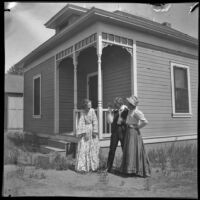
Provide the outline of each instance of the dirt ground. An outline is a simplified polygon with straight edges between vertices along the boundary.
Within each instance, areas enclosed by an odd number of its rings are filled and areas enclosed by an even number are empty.
[[[122,177],[118,175],[108,173],[107,176],[102,173],[97,173],[79,174],[69,169],[64,171],[50,170],[35,169],[35,167],[26,166],[25,168],[14,165],[4,165],[4,171],[3,196],[70,196],[93,197],[173,197],[194,198],[198,198],[197,187],[197,172],[189,172],[186,174],[181,173],[176,173],[165,176],[157,169],[152,169],[152,178],[127,177]]]

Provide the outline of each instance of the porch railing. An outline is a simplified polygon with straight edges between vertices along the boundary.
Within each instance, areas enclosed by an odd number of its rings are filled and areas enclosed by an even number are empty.
[[[102,109],[102,115],[103,123],[102,127],[103,125],[102,131],[103,129],[102,135],[100,135],[100,139],[108,137],[112,136],[111,135],[111,124],[107,123],[107,115],[108,109]],[[78,124],[82,110],[81,109],[77,109],[75,110],[74,111],[74,121],[73,119],[74,125],[74,132],[76,136],[76,132],[78,125]],[[98,109],[95,109],[96,114],[97,116],[97,120],[98,118]]]

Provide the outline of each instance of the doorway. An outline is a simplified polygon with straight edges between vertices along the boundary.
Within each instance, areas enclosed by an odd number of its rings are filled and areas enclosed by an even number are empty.
[[[87,75],[87,98],[89,98],[92,102],[92,107],[95,109],[97,109],[98,105],[98,73],[96,72],[92,73],[91,73]]]

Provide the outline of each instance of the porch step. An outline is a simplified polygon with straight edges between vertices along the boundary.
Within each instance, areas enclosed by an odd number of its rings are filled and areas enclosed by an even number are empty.
[[[53,152],[64,153],[66,154],[66,150],[65,149],[52,147],[51,146],[41,145],[40,148],[41,153],[44,153],[45,154]]]
[[[62,149],[66,149],[67,148],[67,144],[68,145],[71,143],[63,140],[60,140],[48,139],[48,143],[47,141],[48,145],[49,146]]]

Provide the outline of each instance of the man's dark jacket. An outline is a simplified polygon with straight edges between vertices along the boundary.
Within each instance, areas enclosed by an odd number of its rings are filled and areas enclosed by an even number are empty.
[[[114,133],[117,127],[117,123],[119,115],[119,110],[114,110],[114,116],[113,123],[111,125],[111,132]],[[126,107],[123,112],[121,114],[122,121],[121,124],[123,128],[124,132],[126,128],[126,119],[128,114],[128,110]]]

